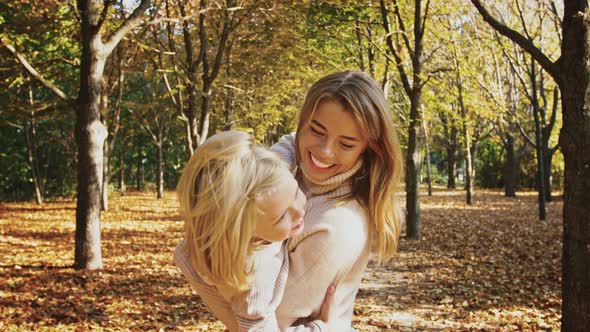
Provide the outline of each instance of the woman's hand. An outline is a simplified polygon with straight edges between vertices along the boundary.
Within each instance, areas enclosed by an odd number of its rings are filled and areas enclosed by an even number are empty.
[[[325,322],[328,327],[329,331],[332,331],[331,324],[335,318],[334,301],[334,296],[336,288],[336,284],[331,284],[327,289],[324,301],[321,307],[319,319]]]

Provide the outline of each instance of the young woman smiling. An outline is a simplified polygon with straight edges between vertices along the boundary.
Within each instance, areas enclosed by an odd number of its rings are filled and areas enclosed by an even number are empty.
[[[334,331],[350,331],[355,298],[371,253],[375,254],[375,260],[380,263],[389,260],[396,251],[400,229],[400,206],[396,196],[403,174],[402,156],[387,102],[377,82],[367,74],[360,72],[340,72],[322,78],[312,86],[306,97],[295,136],[287,135],[271,148],[296,169],[297,178],[307,198],[305,209],[305,228],[302,233],[290,239],[288,247],[290,260],[289,274],[283,298],[276,312],[279,326],[284,329],[294,324],[306,323],[318,315],[327,289],[331,284],[337,284],[332,310],[337,318],[331,325]]]

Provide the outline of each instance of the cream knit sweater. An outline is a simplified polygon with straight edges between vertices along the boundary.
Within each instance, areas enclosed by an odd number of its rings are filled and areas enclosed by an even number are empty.
[[[350,331],[355,298],[369,259],[370,251],[368,212],[354,199],[339,204],[334,198],[350,193],[351,188],[350,179],[361,166],[361,160],[351,170],[333,177],[321,183],[312,183],[306,179],[300,185],[307,197],[304,231],[301,234],[289,240],[288,248],[290,260],[289,273],[282,301],[276,311],[277,320],[282,329],[294,324],[306,323],[318,315],[328,286],[333,282],[337,283],[334,309],[338,317],[333,330],[337,332]],[[295,165],[295,135],[285,135],[271,149],[292,165]]]
[[[276,332],[280,331],[276,320],[275,311],[282,297],[288,273],[289,263],[288,254],[286,248],[286,242],[277,242],[262,246],[249,259],[248,264],[253,268],[252,282],[248,291],[240,291],[234,288],[220,285],[212,281],[204,280],[194,269],[190,261],[184,241],[181,241],[174,252],[174,258],[175,262],[193,289],[199,294],[203,301],[215,316],[224,323],[229,330],[242,332],[253,331]],[[316,320],[297,327],[289,327],[286,331],[307,331],[324,332],[328,330],[324,322]]]
[[[287,248],[289,256],[288,278],[284,265],[278,264],[282,253],[268,249],[270,253],[255,255],[254,283],[250,292],[239,294],[226,289],[219,289],[212,283],[208,283],[201,279],[191,266],[183,243],[179,244],[174,255],[175,263],[215,316],[225,324],[230,331],[277,331],[277,325],[281,331],[298,332],[313,332],[328,331],[324,323],[310,317],[318,317],[328,286],[333,283],[337,284],[333,309],[338,319],[332,323],[334,332],[350,331],[355,298],[369,258],[370,249],[367,212],[355,199],[342,203],[335,199],[350,192],[350,178],[362,165],[360,160],[351,170],[333,177],[321,183],[313,183],[306,179],[300,185],[307,198],[304,230],[301,234],[289,240]],[[295,168],[295,143],[293,135],[287,135],[270,148]],[[264,265],[272,255],[275,261],[274,265]],[[274,290],[261,295],[252,296],[262,290]]]

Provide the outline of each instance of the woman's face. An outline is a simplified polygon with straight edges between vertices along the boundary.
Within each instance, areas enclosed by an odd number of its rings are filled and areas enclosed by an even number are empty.
[[[301,167],[310,180],[317,182],[325,180],[333,176],[350,170],[356,163],[368,146],[368,140],[351,112],[346,112],[342,105],[336,101],[327,100],[319,103],[312,117],[299,131],[299,152],[301,156]]]

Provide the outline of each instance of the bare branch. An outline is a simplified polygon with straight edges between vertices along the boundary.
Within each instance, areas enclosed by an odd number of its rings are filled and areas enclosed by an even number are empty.
[[[23,55],[16,51],[16,50],[13,46],[9,44],[5,44],[4,40],[0,40],[0,45],[3,44],[16,58],[21,65],[26,69],[28,73],[32,76],[48,89],[61,99],[73,105],[74,100],[60,89],[54,84],[43,77],[27,60]]]
[[[523,27],[523,28],[525,35],[528,39],[532,41],[533,39],[528,31],[526,21],[524,17],[524,14],[520,5],[520,4],[519,0],[515,0],[516,5],[519,16],[519,18]]]
[[[103,9],[100,15],[100,16],[97,27],[100,28],[104,23],[105,22],[109,7],[112,5],[115,0],[108,0],[104,2]]]
[[[391,27],[389,21],[388,12],[384,0],[380,0],[380,4],[381,12],[383,20],[383,24],[386,34],[386,43],[389,49],[395,60],[396,65],[398,69],[403,87],[408,96],[412,93],[412,89],[405,68],[403,64],[403,60],[398,50],[394,44],[392,36]]]
[[[486,8],[482,5],[480,0],[471,0],[471,1],[486,22],[501,34],[510,39],[520,46],[536,60],[556,81],[561,82],[561,75],[562,75],[558,69],[558,65],[550,60],[545,54],[528,39],[518,32],[508,27],[499,21],[488,12]]]
[[[394,12],[396,16],[396,18],[399,23],[401,34],[406,45],[408,52],[411,58],[412,57],[414,52],[411,46],[411,44],[407,34],[407,30],[404,23],[403,18],[399,9],[399,5],[397,1],[394,1]]]
[[[151,25],[153,25],[166,22],[167,23],[179,23],[190,20],[196,17],[196,15],[188,15],[183,17],[177,18],[172,18],[164,17],[152,20],[146,23],[146,24]]]
[[[524,129],[519,121],[518,121],[515,116],[515,122],[517,125],[520,131],[520,132],[527,142],[532,146],[536,148],[536,145],[532,138],[528,135]]]
[[[107,55],[110,54],[124,36],[129,32],[140,24],[142,16],[149,6],[151,2],[150,0],[142,0],[140,4],[133,12],[117,30],[110,36],[105,44],[105,52]]]

